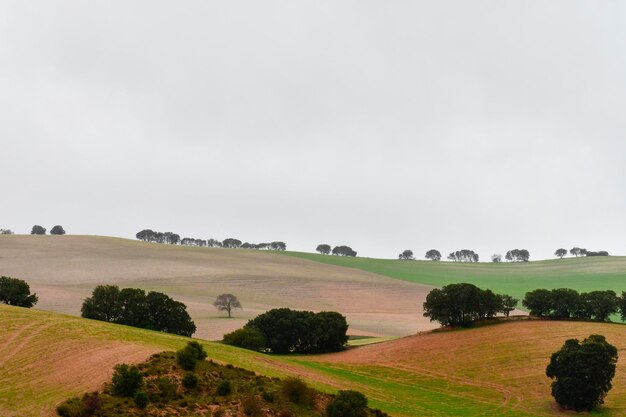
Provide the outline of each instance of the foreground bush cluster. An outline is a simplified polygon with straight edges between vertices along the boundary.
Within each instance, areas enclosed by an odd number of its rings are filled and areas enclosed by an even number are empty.
[[[192,342],[177,352],[165,352],[153,355],[147,362],[136,366],[117,365],[111,381],[102,393],[94,392],[70,399],[58,406],[57,411],[61,417],[83,417],[88,416],[111,417],[182,415],[273,417],[386,417],[385,413],[367,407],[367,399],[363,394],[353,391],[341,391],[335,396],[319,392],[309,387],[301,379],[289,378],[283,380],[256,375],[252,372],[229,365],[223,366],[210,361],[205,361],[206,353],[200,344]],[[195,363],[191,369],[181,358],[188,355],[194,355]]]
[[[185,336],[190,336],[196,331],[196,327],[186,310],[186,305],[171,298],[163,293],[152,291],[146,294],[144,290],[133,288],[125,288],[120,290],[118,286],[110,285],[99,285],[93,291],[92,296],[85,299],[81,309],[82,317],[142,328],[177,334]]]
[[[271,310],[252,319],[242,328],[224,336],[225,343],[254,350],[265,351],[278,354],[293,353],[322,353],[339,351],[344,349],[348,339],[347,334],[348,325],[345,317],[337,312],[325,312],[315,313],[308,311],[296,311],[285,308]]]

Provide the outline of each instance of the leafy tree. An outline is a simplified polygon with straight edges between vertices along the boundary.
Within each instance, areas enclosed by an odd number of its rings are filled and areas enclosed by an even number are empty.
[[[211,238],[207,240],[207,246],[210,247],[222,247],[222,243],[215,239]]]
[[[30,308],[37,304],[38,298],[36,294],[31,294],[29,285],[24,281],[20,279],[2,276],[0,278],[0,303],[4,303],[8,305]]]
[[[187,312],[185,304],[174,300],[165,294],[158,292],[149,292],[146,299],[150,320],[150,328],[156,330],[190,337],[196,330],[195,324]]]
[[[330,254],[331,250],[331,246],[327,244],[319,244],[315,250],[321,254],[326,255]]]
[[[117,297],[117,301],[119,309],[119,315],[114,321],[119,324],[143,328],[150,328],[149,316],[149,312],[146,300],[146,295],[144,290],[133,288],[124,288],[119,293]]]
[[[583,307],[583,318],[592,318],[598,321],[608,321],[611,315],[617,313],[619,309],[619,299],[614,291],[610,290],[605,290],[603,291],[593,291],[586,293],[582,293],[580,297],[580,301]]]
[[[327,404],[326,411],[328,417],[367,417],[367,398],[361,393],[356,391],[349,390],[345,391],[339,391],[336,397]]]
[[[560,350],[552,354],[550,362],[546,370],[546,375],[553,380],[552,386],[552,394],[561,407],[578,411],[590,411],[602,404],[607,393],[612,387],[611,382],[614,376],[618,357],[617,349],[606,341],[605,337],[601,335],[592,335],[580,342],[576,339],[568,339]]]
[[[570,254],[576,257],[583,256],[584,256],[583,253],[584,250],[578,247],[574,247],[569,250]]]
[[[430,249],[432,250],[427,251],[425,255],[425,258],[433,261],[438,261],[440,260],[442,256],[440,252],[439,251],[435,249]]]
[[[530,314],[541,317],[546,317],[550,315],[552,310],[552,296],[550,291],[546,289],[537,289],[526,293],[522,305],[530,310]]]
[[[118,286],[110,285],[99,285],[92,291],[92,296],[85,299],[81,309],[82,317],[92,319],[110,322],[118,320],[121,312],[119,296],[120,291]]]
[[[423,315],[433,321],[437,321],[443,325],[458,326],[468,326],[474,321],[478,319],[478,307],[480,303],[480,294],[481,290],[473,284],[465,283],[449,284],[440,289],[434,289],[428,294],[423,306],[424,311]]]
[[[221,294],[216,299],[213,304],[219,311],[225,311],[228,313],[228,317],[231,318],[231,313],[233,309],[237,308],[242,309],[241,304],[235,295],[231,294]]]
[[[286,250],[286,243],[280,241],[270,242],[270,248],[271,250],[284,251]]]
[[[563,248],[560,248],[556,250],[554,254],[561,259],[565,256],[567,255],[567,250]]]
[[[336,352],[344,349],[348,341],[347,331],[349,326],[344,316],[337,312],[322,311],[314,315],[313,320],[313,329],[317,331],[314,352],[319,353]]]
[[[139,370],[136,366],[130,366],[126,364],[115,365],[115,370],[112,379],[112,391],[114,395],[129,397],[133,397],[136,392],[143,386],[143,378]]]
[[[511,311],[515,309],[517,305],[519,300],[512,297],[513,296],[507,295],[500,295],[501,301],[501,312],[507,317],[509,317]]]
[[[226,238],[222,243],[222,247],[227,248],[239,248],[242,244],[242,242],[240,240],[232,238]]]
[[[622,292],[621,296],[618,300],[618,309],[620,313],[621,318],[622,322],[626,320],[626,292]]]
[[[513,249],[506,252],[505,259],[510,262],[526,262],[529,260],[530,254],[529,256],[529,251],[525,249]]]
[[[55,235],[65,235],[66,233],[62,226],[60,225],[56,225],[50,230],[50,234]]]
[[[407,249],[400,253],[398,257],[401,260],[412,260],[414,259],[414,255],[412,250],[408,249]]]
[[[479,262],[479,255],[472,250],[463,249],[458,251],[452,252],[448,255],[447,259],[456,262]]]
[[[502,261],[502,255],[498,254],[495,254],[491,256],[491,259],[493,263],[501,263]]]
[[[31,235],[45,235],[46,233],[46,228],[43,227],[39,225],[34,225],[31,230]]]
[[[265,346],[265,339],[262,333],[257,329],[250,327],[244,327],[224,335],[223,339],[223,343],[234,346],[256,351],[261,351]]]
[[[348,246],[343,245],[341,246],[335,246],[332,251],[332,255],[338,256],[355,257],[358,253]]]
[[[551,290],[550,294],[551,312],[550,317],[558,319],[568,318],[576,316],[576,312],[580,309],[581,298],[579,293],[576,290],[564,288]]]

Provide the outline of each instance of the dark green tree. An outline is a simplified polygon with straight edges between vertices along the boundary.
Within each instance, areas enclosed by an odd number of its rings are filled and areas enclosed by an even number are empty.
[[[345,317],[337,312],[325,312],[318,312],[313,318],[313,328],[317,333],[314,351],[316,353],[336,352],[344,349],[348,341],[347,331],[349,326]]]
[[[31,235],[45,235],[46,233],[46,228],[43,227],[39,225],[34,225],[31,230]]]
[[[85,299],[81,309],[82,317],[87,318],[110,322],[114,322],[118,320],[121,312],[119,296],[120,292],[118,286],[110,285],[99,285],[92,291],[92,296]]]
[[[508,295],[504,294],[506,295],[500,295],[501,301],[501,308],[500,312],[504,314],[507,317],[509,317],[511,311],[513,311],[517,306],[519,300],[512,297],[512,296]]]
[[[327,244],[319,244],[315,250],[321,254],[326,255],[330,254],[331,250],[331,246]]]
[[[576,339],[568,339],[560,350],[552,354],[550,362],[546,370],[546,375],[553,380],[552,387],[552,394],[559,405],[564,408],[579,411],[588,411],[592,410],[602,403],[606,395],[612,386],[611,382],[614,376],[618,357],[617,349],[606,341],[605,337],[600,335],[592,335],[580,342]]]
[[[223,343],[234,346],[256,351],[262,350],[265,346],[265,339],[262,333],[257,329],[250,327],[244,327],[224,335],[223,339]]]
[[[242,242],[240,240],[232,238],[226,238],[222,243],[222,247],[227,248],[239,248],[242,244]]]
[[[403,260],[412,260],[414,259],[414,255],[412,250],[408,249],[407,249],[398,255],[398,259]]]
[[[557,289],[553,289],[550,293],[551,312],[550,317],[558,319],[568,318],[576,316],[576,312],[580,309],[581,300],[580,295],[576,290],[565,288],[561,288]]]
[[[528,309],[529,309],[531,315],[542,317],[546,317],[550,315],[552,311],[552,296],[550,291],[546,289],[538,289],[526,293],[522,305]]]
[[[449,284],[440,289],[434,289],[428,294],[423,306],[424,311],[423,315],[433,321],[437,321],[443,325],[458,326],[467,326],[479,318],[479,310],[481,290],[473,284],[465,283],[458,284]]]
[[[66,233],[62,226],[60,225],[56,225],[50,230],[50,234],[53,235],[65,235]]]
[[[611,315],[617,313],[619,309],[619,299],[614,291],[610,290],[600,290],[581,294],[580,299],[581,307],[584,312],[581,318],[593,319],[599,321],[605,321],[609,320]]]
[[[567,250],[563,248],[560,248],[555,251],[555,256],[559,257],[561,259],[565,256],[566,256],[568,252]]]
[[[425,258],[433,261],[439,261],[441,258],[441,254],[438,250],[434,249],[430,249],[432,250],[427,251],[425,255]]]
[[[118,295],[119,315],[115,322],[121,324],[143,328],[150,328],[149,313],[147,304],[145,291],[140,289],[132,288],[125,288],[120,291]]]
[[[146,299],[150,320],[150,329],[177,334],[190,337],[196,330],[195,324],[187,312],[185,304],[174,300],[165,294],[158,292],[149,292]]]
[[[10,305],[29,308],[34,306],[37,302],[38,298],[36,294],[31,294],[29,285],[24,281],[20,279],[2,276],[0,278],[0,303],[4,303]]]

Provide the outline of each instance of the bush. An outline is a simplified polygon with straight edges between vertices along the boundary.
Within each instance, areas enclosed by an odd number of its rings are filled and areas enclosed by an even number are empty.
[[[291,377],[284,380],[282,386],[281,392],[289,401],[295,404],[302,405],[307,405],[311,403],[312,398],[309,390],[306,384],[300,379]]]
[[[50,230],[50,234],[53,235],[65,235],[66,233],[62,226],[60,225],[56,225]]]
[[[207,356],[207,354],[203,347],[199,342],[195,341],[191,341],[187,343],[187,347],[192,350],[196,353],[196,358],[199,360],[204,360]]]
[[[252,417],[259,417],[263,416],[262,404],[257,397],[253,396],[249,396],[242,400],[242,407],[245,415]]]
[[[193,373],[191,372],[187,372],[184,376],[182,380],[182,384],[184,388],[189,389],[195,389],[198,385],[198,380],[197,376]]]
[[[197,361],[203,360],[208,356],[202,345],[195,341],[191,341],[182,349],[176,352],[176,356],[177,362],[184,370],[191,371],[195,369]]]
[[[234,346],[256,351],[259,351],[263,349],[265,345],[265,339],[262,333],[257,329],[250,327],[245,327],[226,334],[223,338],[223,343]]]
[[[566,341],[562,348],[551,356],[551,360],[546,370],[546,375],[555,380],[552,384],[552,394],[557,402],[565,409],[573,409],[577,411],[589,411],[603,403],[603,399],[612,386],[611,381],[615,374],[615,370],[618,357],[617,349],[606,341],[605,337],[600,335],[591,335],[581,343],[576,339],[570,339]]]
[[[118,396],[133,397],[136,392],[143,386],[143,378],[136,366],[130,366],[125,364],[115,365],[115,370],[112,379],[112,390],[113,394]]]
[[[145,391],[139,391],[137,392],[136,392],[133,398],[136,406],[141,409],[145,409],[147,407],[149,400],[148,401],[148,396]]]
[[[221,396],[226,396],[231,394],[232,390],[231,384],[229,380],[222,380],[219,384],[217,388],[217,394]]]
[[[57,407],[57,414],[62,417],[80,417],[82,413],[83,406],[82,401],[78,397],[74,397],[64,402]]]
[[[156,384],[159,390],[160,396],[162,402],[168,402],[173,399],[177,398],[177,387],[175,383],[170,379],[166,377],[162,377],[157,380]]]
[[[367,398],[360,392],[348,390],[349,391],[339,391],[338,395],[327,405],[326,411],[328,417],[367,417]]]

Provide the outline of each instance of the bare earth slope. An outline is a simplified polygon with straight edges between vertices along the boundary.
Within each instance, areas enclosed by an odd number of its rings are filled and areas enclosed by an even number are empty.
[[[35,308],[75,315],[79,315],[82,302],[97,284],[114,284],[164,292],[185,303],[198,327],[196,337],[208,339],[220,339],[223,334],[241,326],[249,319],[270,308],[285,307],[301,309],[338,311],[347,316],[352,334],[388,336],[403,336],[436,326],[422,317],[422,306],[425,296],[432,287],[393,279],[365,271],[320,263],[278,254],[244,250],[196,248],[147,243],[119,238],[84,236],[47,236],[1,235],[0,240],[0,274],[26,280],[41,299]],[[244,306],[244,311],[235,311],[235,319],[227,320],[212,307],[212,302],[218,294],[226,292],[236,294]]]

